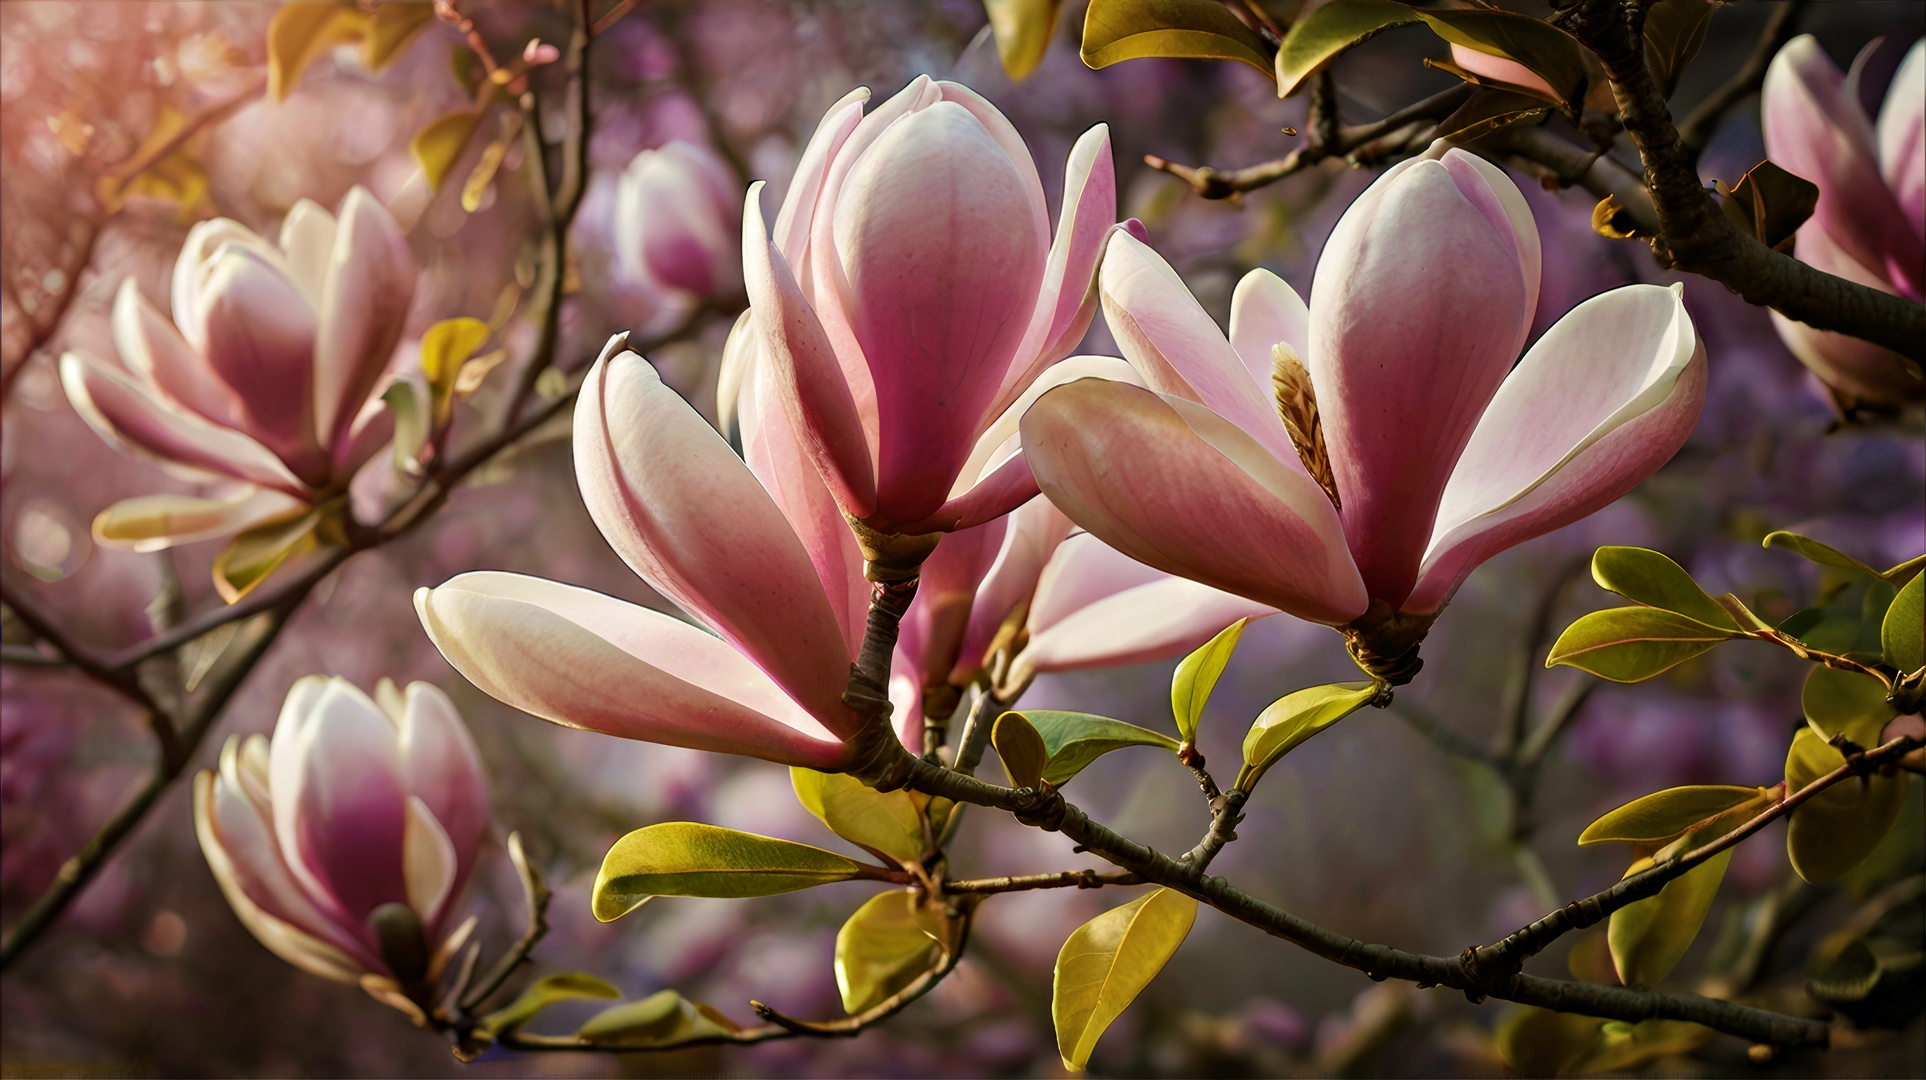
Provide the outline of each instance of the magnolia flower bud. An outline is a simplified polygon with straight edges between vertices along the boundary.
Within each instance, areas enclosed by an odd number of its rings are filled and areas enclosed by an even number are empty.
[[[639,153],[622,174],[618,188],[615,226],[618,256],[629,275],[705,297],[735,292],[741,285],[739,226],[741,186],[728,165],[710,148],[679,140]]]

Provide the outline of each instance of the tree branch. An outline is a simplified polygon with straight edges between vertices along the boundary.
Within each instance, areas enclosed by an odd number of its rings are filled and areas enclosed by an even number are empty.
[[[1131,873],[1103,874],[1093,869],[1051,873],[993,877],[945,882],[942,887],[945,894],[989,894],[1059,888],[1095,889],[1110,885],[1126,886],[1142,884],[1141,880]]]
[[[1793,35],[1797,18],[1806,5],[1804,0],[1791,0],[1778,4],[1768,17],[1753,50],[1741,68],[1696,106],[1679,128],[1680,140],[1695,163],[1727,113],[1740,102],[1758,92],[1772,60]]]
[[[1771,249],[1737,229],[1700,182],[1694,157],[1672,124],[1663,95],[1646,63],[1643,34],[1644,0],[1564,0],[1556,21],[1597,56],[1611,82],[1622,121],[1640,155],[1660,227],[1650,246],[1661,265],[1702,275],[1727,286],[1755,305],[1766,306],[1813,327],[1859,337],[1916,360],[1926,359],[1926,306],[1828,274]]]

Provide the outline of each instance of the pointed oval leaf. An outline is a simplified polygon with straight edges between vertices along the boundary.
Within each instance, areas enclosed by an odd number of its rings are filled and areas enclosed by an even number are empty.
[[[1627,986],[1652,985],[1670,973],[1696,937],[1706,917],[1732,855],[1730,847],[1669,882],[1656,895],[1627,905],[1612,914],[1608,924],[1608,943],[1620,981]],[[1634,861],[1626,877],[1652,866],[1651,858]]]
[[[922,807],[927,800],[906,791],[879,792],[847,774],[827,774],[799,767],[791,767],[792,785],[800,802],[836,834],[854,843],[900,861],[913,862],[921,858],[924,846]]]
[[[1073,932],[1061,950],[1054,970],[1052,1012],[1060,1053],[1068,1070],[1083,1070],[1099,1037],[1163,967],[1191,930],[1197,911],[1197,901],[1183,894],[1162,888],[1096,917]]]
[[[545,976],[531,985],[509,1005],[489,1015],[482,1021],[481,1030],[490,1038],[516,1030],[536,1017],[542,1010],[560,1001],[582,999],[618,999],[623,996],[620,990],[596,976],[578,971]]]
[[[233,515],[234,504],[226,501],[175,494],[158,494],[121,499],[98,514],[91,525],[93,537],[103,543],[143,550],[145,544],[217,529]]]
[[[1572,1073],[1623,1073],[1638,1070],[1663,1058],[1687,1054],[1713,1039],[1717,1034],[1713,1029],[1687,1022],[1667,1020],[1649,1020],[1629,1025],[1609,1023],[1603,1026],[1591,1050],[1570,1065],[1568,1071]]]
[[[992,728],[991,741],[1003,763],[1012,788],[1040,788],[1050,753],[1041,735],[1020,712],[1004,712]]]
[[[1922,569],[1926,569],[1926,553],[1896,565],[1878,576],[1896,586],[1902,587],[1920,573]]]
[[[1905,801],[1905,778],[1874,775],[1863,781],[1849,778],[1820,793],[1794,810],[1787,834],[1788,853],[1794,869],[1808,882],[1818,883],[1839,878],[1861,862],[1878,846],[1897,819]],[[1786,761],[1786,782],[1790,794],[1845,764],[1844,757],[1808,727],[1796,731]]]
[[[1792,551],[1817,564],[1853,571],[1877,578],[1881,574],[1868,565],[1816,540],[1788,530],[1780,530],[1769,533],[1763,540],[1762,547],[1777,547]]]
[[[1570,35],[1542,20],[1523,14],[1484,8],[1438,9],[1416,12],[1439,38],[1480,52],[1515,61],[1545,80],[1569,108],[1574,109],[1584,96],[1588,79],[1579,44]]]
[[[1896,710],[1886,701],[1887,689],[1878,679],[1863,673],[1813,666],[1802,689],[1802,708],[1809,725],[1823,740],[1842,734],[1865,749],[1876,745],[1884,728],[1896,716]]]
[[[740,1027],[712,1007],[689,1001],[674,989],[665,989],[640,1000],[619,1004],[599,1013],[577,1030],[576,1036],[586,1042],[604,1046],[614,1045],[638,1049],[665,1048],[698,1039],[730,1035]]]
[[[767,896],[855,878],[863,872],[860,863],[816,847],[693,822],[670,822],[637,829],[618,840],[605,856],[593,889],[593,913],[600,922],[613,921],[653,896],[666,895],[732,898]]]
[[[1244,63],[1270,76],[1272,72],[1270,50],[1264,40],[1215,0],[1092,0],[1086,11],[1081,54],[1084,64],[1097,69],[1129,59],[1156,57],[1232,60]]]
[[[1569,665],[1612,681],[1628,683],[1649,679],[1724,642],[1742,637],[1739,632],[1716,627],[1667,611],[1642,607],[1607,609],[1585,615],[1569,626],[1554,644],[1545,666]]]
[[[1496,1040],[1498,1051],[1512,1074],[1523,1076],[1555,1076],[1567,1072],[1573,1064],[1587,1056],[1599,1039],[1605,1021],[1572,1013],[1560,1013],[1536,1007],[1526,1007],[1516,1011],[1498,1028]]]
[[[1343,53],[1384,31],[1421,21],[1417,13],[1405,5],[1384,0],[1334,0],[1309,12],[1293,23],[1279,47],[1275,61],[1275,73],[1280,97],[1292,95]]]
[[[270,100],[278,103],[285,100],[297,84],[306,67],[322,54],[336,45],[361,40],[369,25],[369,16],[350,3],[342,3],[337,0],[295,0],[276,11],[267,31]]]
[[[362,41],[362,62],[371,70],[378,71],[392,63],[437,17],[432,3],[411,2],[407,0],[389,0],[375,8],[367,24],[366,34]]]
[[[1686,571],[1670,558],[1658,552],[1636,547],[1606,546],[1597,550],[1592,561],[1592,575],[1600,586],[1645,606],[1675,613],[1708,625],[1725,629],[1738,629],[1738,624],[1724,608],[1700,587]]]
[[[915,891],[905,889],[878,894],[859,908],[838,932],[835,949],[835,973],[844,1008],[851,1015],[870,1009],[903,989],[942,960],[942,946],[921,926]]]
[[[1028,76],[1042,61],[1055,34],[1060,0],[985,0],[984,5],[993,33],[1002,67],[1011,80],[1020,81]]]
[[[1644,31],[1648,61],[1654,76],[1668,97],[1675,91],[1680,76],[1699,51],[1704,41],[1711,13],[1717,5],[1713,0],[1659,0],[1647,9]]]
[[[1249,620],[1245,618],[1235,621],[1181,661],[1173,676],[1171,695],[1172,707],[1180,737],[1183,741],[1194,742],[1200,717]]]
[[[1180,745],[1177,740],[1161,733],[1122,721],[1092,714],[1051,710],[1024,710],[1022,714],[1041,736],[1048,755],[1042,778],[1059,787],[1103,754],[1128,746],[1153,746],[1176,753]]]
[[[1379,693],[1378,684],[1371,682],[1348,682],[1307,688],[1283,697],[1265,709],[1254,722],[1243,743],[1244,766],[1234,786],[1248,792],[1260,776],[1286,754],[1306,740],[1372,702]]]
[[[1771,802],[1771,792],[1767,788],[1718,785],[1696,785],[1669,789],[1639,798],[1604,815],[1584,830],[1577,842],[1582,846],[1617,842],[1656,847],[1663,846],[1713,818],[1741,808],[1751,808],[1753,814]]]
[[[1916,574],[1899,592],[1886,611],[1881,628],[1881,645],[1886,661],[1902,673],[1910,673],[1926,666],[1926,574]]]
[[[438,191],[462,154],[482,116],[482,110],[464,109],[445,114],[430,123],[415,135],[410,144],[410,152],[422,170],[431,190]]]
[[[425,375],[435,388],[451,387],[461,367],[489,338],[491,331],[487,323],[471,317],[457,317],[437,322],[423,334],[421,344],[421,363]]]
[[[215,559],[212,574],[217,593],[229,604],[236,603],[269,577],[271,573],[294,555],[317,547],[316,530],[322,520],[322,511],[315,509],[279,521],[263,524],[239,533]]]

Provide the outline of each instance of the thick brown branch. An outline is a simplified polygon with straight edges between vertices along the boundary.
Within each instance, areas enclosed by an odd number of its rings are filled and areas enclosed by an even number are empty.
[[[1700,182],[1695,157],[1674,128],[1663,95],[1647,65],[1643,35],[1645,4],[1637,0],[1570,0],[1558,17],[1562,25],[1597,56],[1612,84],[1621,119],[1640,156],[1660,227],[1651,247],[1662,265],[1702,275],[1727,286],[1755,305],[1766,306],[1814,327],[1859,337],[1914,359],[1926,359],[1926,306],[1828,274],[1770,249],[1738,229]]]

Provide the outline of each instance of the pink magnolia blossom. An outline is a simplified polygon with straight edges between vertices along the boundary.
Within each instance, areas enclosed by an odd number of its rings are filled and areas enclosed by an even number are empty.
[[[61,358],[61,377],[73,406],[107,441],[201,478],[227,477],[248,484],[255,495],[237,500],[131,500],[96,524],[104,542],[133,540],[144,549],[227,533],[339,494],[352,476],[391,437],[392,417],[374,394],[401,336],[415,285],[415,265],[402,231],[384,206],[358,187],[345,198],[338,218],[305,199],[288,212],[277,247],[233,220],[200,222],[189,234],[172,276],[172,321],[129,279],[122,284],[112,312],[112,331],[124,367],[72,352]]]
[[[1769,160],[1819,186],[1819,199],[1813,216],[1796,233],[1795,257],[1821,270],[1917,302],[1926,301],[1926,42],[1914,43],[1898,70],[1875,123],[1866,116],[1846,80],[1811,35],[1801,35],[1782,48],[1769,67],[1762,93],[1763,132]],[[1813,328],[1773,312],[1774,326],[1795,356],[1846,401],[1891,406],[1926,399],[1926,383],[1893,352],[1857,338]]]
[[[1074,349],[1095,313],[1090,281],[1115,214],[1115,182],[1106,127],[1085,132],[1069,155],[1062,212],[1053,242],[1041,182],[1023,141],[996,108],[965,87],[921,77],[865,117],[861,88],[831,108],[803,154],[769,238],[754,186],[744,211],[744,268],[750,298],[782,391],[780,400],[842,512],[884,534],[950,531],[993,520],[1036,494],[1035,484],[1019,456],[982,478],[968,467],[988,430],[1045,368]]]
[[[741,207],[741,185],[726,162],[709,148],[677,139],[661,147],[640,152],[623,172],[619,182],[615,214],[616,251],[631,276],[704,297],[735,292],[741,285],[738,215]]]
[[[1464,70],[1491,82],[1515,86],[1553,101],[1562,100],[1561,95],[1541,76],[1517,61],[1477,50],[1458,43],[1451,43],[1451,61]]]
[[[1120,231],[1109,242],[1099,280],[1106,319],[1148,389],[1091,378],[1049,392],[1022,419],[1025,452],[1045,493],[1073,520],[1116,549],[1153,566],[1316,621],[1342,625],[1374,607],[1422,616],[1438,611],[1474,567],[1500,550],[1583,517],[1623,495],[1672,456],[1696,422],[1704,390],[1704,354],[1676,289],[1631,285],[1591,299],[1564,316],[1515,366],[1535,308],[1540,263],[1536,229],[1523,198],[1502,172],[1470,154],[1454,150],[1392,167],[1345,212],[1319,262],[1310,308],[1276,275],[1254,270],[1235,290],[1227,339],[1167,264],[1136,237]],[[1308,367],[1340,510],[1306,467],[1274,403],[1274,344]]]
[[[216,879],[243,924],[269,949],[302,969],[330,979],[392,989],[395,981],[422,974],[392,971],[370,917],[385,905],[402,904],[419,920],[425,944],[439,962],[459,947],[475,920],[450,929],[455,902],[470,875],[490,817],[484,770],[475,744],[451,702],[438,688],[417,681],[403,693],[384,679],[373,700],[344,679],[310,676],[298,680],[289,692],[271,740],[260,735],[229,738],[216,771],[202,771],[195,779],[193,803],[198,838]]]

